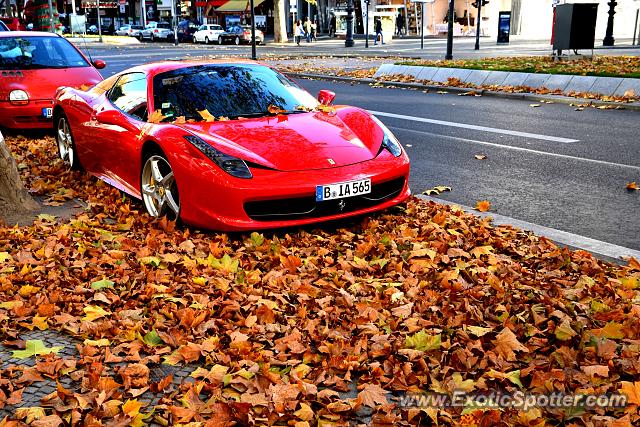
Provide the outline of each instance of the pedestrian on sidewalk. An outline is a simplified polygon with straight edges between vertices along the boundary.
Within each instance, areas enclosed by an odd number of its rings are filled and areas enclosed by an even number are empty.
[[[317,20],[313,20],[313,21],[311,24],[311,35],[312,41],[317,41],[317,31],[318,25]]]
[[[382,28],[381,19],[377,18],[375,22],[375,31],[376,35],[375,38],[374,45],[377,45],[378,41],[378,36],[380,39],[380,41],[382,45],[386,44],[384,42]]]
[[[300,45],[301,39],[305,34],[303,28],[302,23],[299,19],[295,24],[294,33],[294,38],[298,46]]]
[[[329,37],[335,36],[336,32],[336,18],[335,14],[332,13],[330,20],[329,27]]]
[[[304,30],[306,34],[307,43],[310,43],[311,41],[311,22],[308,16],[305,19],[304,26]]]
[[[404,19],[401,13],[398,13],[397,17],[396,18],[396,25],[397,31],[396,35],[401,36],[403,35],[404,23]]]

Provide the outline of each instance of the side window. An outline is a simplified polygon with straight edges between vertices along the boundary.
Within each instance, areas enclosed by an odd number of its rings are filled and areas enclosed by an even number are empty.
[[[198,30],[206,30],[206,25],[201,25],[203,26],[200,26]]]
[[[114,104],[114,106],[123,112],[145,122],[147,118],[147,81],[145,73],[129,73],[121,76],[111,90],[108,95],[109,100]]]
[[[97,96],[101,95],[106,92],[112,87],[116,80],[118,76],[113,76],[104,80],[93,87],[90,91],[92,93],[96,95]]]

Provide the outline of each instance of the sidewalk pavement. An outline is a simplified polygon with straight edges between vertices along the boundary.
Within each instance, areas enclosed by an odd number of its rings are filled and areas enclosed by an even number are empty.
[[[559,91],[565,94],[578,93],[591,93],[599,95],[620,97],[627,96],[640,96],[640,79],[634,78],[603,77],[570,75],[478,70],[469,69],[398,65],[394,64],[382,64],[373,78],[385,76],[411,76],[417,81],[427,81],[435,83],[444,83],[452,79],[456,79],[463,83],[469,84],[474,87],[497,86],[524,87],[538,89],[546,88],[551,91]]]

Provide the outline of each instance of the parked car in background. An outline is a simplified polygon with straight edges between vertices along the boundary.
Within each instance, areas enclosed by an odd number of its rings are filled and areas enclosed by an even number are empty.
[[[183,42],[190,42],[193,40],[193,36],[198,30],[200,26],[198,23],[190,20],[184,20],[179,22],[177,31],[178,37],[178,41],[182,43]]]
[[[151,31],[157,27],[158,23],[155,21],[149,21],[140,32],[139,31],[138,37],[140,41],[151,38]]]
[[[124,25],[120,27],[115,31],[115,35],[120,36],[127,36],[131,27],[131,25]]]
[[[0,87],[0,126],[15,129],[52,128],[52,104],[58,87],[65,86],[87,88],[101,81],[102,77],[97,70],[105,67],[105,62],[100,60],[89,61],[77,48],[63,37],[47,32],[26,32],[13,31],[9,32],[0,32],[0,71],[2,75],[2,83]]]
[[[166,22],[161,22],[159,23],[155,23],[155,26],[151,28],[146,28],[140,32],[140,40],[161,41],[174,41],[174,33],[170,23]]]
[[[86,33],[92,35],[97,35],[99,31],[97,25],[88,25],[87,28]]]
[[[24,23],[21,19],[14,17],[0,17],[0,21],[9,29],[7,30],[16,31],[26,31],[27,29],[26,25]]]
[[[223,28],[219,25],[215,24],[202,24],[198,29],[193,35],[193,43],[204,43],[209,44],[218,41],[218,36],[225,32]]]
[[[131,37],[139,37],[140,31],[141,31],[145,28],[141,25],[131,25],[127,35]]]
[[[226,31],[222,33],[218,36],[218,44],[232,43],[238,45],[242,43],[251,43],[251,26],[244,25],[242,26],[235,26],[231,27]],[[261,44],[264,40],[264,35],[261,30],[256,29],[255,32],[256,44]]]

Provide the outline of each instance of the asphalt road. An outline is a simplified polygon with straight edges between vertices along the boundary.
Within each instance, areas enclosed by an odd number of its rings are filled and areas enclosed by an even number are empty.
[[[640,249],[640,192],[627,192],[626,183],[640,180],[640,146],[638,113],[624,110],[599,110],[585,107],[584,112],[563,104],[542,104],[538,107],[530,107],[531,102],[489,97],[471,97],[398,89],[378,88],[334,82],[301,80],[301,84],[313,94],[323,87],[337,92],[336,103],[350,104],[381,113],[380,119],[391,128],[405,146],[412,160],[411,186],[415,194],[438,185],[450,186],[453,190],[437,197],[472,207],[480,200],[489,200],[495,213],[637,250]],[[184,56],[184,52],[170,47],[164,49],[112,50],[102,52],[110,65],[102,72],[105,77],[136,64],[158,59]],[[245,52],[247,47],[220,47],[214,49],[230,52]],[[487,155],[487,160],[475,160],[477,154]]]

